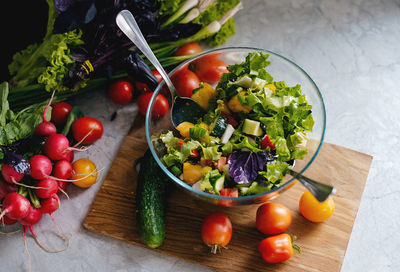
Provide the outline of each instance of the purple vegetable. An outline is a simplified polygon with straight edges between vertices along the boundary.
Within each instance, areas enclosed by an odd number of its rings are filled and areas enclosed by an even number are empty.
[[[82,26],[87,24],[93,20],[97,14],[97,10],[95,5],[94,0],[75,1],[73,0],[68,1],[64,0],[55,0],[55,6],[58,13],[59,13],[54,23],[53,33],[63,33],[77,28],[81,28]]]
[[[30,173],[30,165],[28,161],[26,161],[22,155],[9,151],[5,150],[7,151],[3,151],[4,153],[3,163],[15,168],[13,169],[19,173],[28,174]]]
[[[229,175],[233,178],[236,183],[241,184],[246,184],[256,180],[259,171],[265,170],[266,164],[274,160],[267,151],[257,153],[249,151],[236,151],[231,154],[228,160],[229,170]]]

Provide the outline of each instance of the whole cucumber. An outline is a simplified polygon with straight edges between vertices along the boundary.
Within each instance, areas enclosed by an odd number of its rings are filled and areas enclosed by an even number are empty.
[[[165,236],[165,226],[164,217],[167,192],[169,185],[169,179],[162,171],[153,157],[149,149],[141,160],[138,178],[136,197],[136,220],[142,243],[152,248],[157,248],[162,244]]]

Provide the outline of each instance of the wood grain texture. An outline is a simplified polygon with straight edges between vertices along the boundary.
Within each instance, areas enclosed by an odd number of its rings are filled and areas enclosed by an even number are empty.
[[[276,202],[284,203],[292,211],[293,221],[287,233],[298,236],[297,242],[301,247],[301,254],[295,253],[289,261],[275,265],[264,263],[257,250],[258,243],[265,237],[255,229],[255,219],[257,205],[226,208],[212,205],[198,199],[193,198],[181,190],[175,188],[169,197],[166,215],[166,237],[163,245],[155,250],[159,252],[177,257],[221,271],[237,272],[246,271],[339,271],[342,263],[371,163],[372,157],[368,155],[325,142],[314,163],[305,174],[311,178],[332,183],[336,186],[337,192],[335,196],[335,211],[332,217],[323,223],[312,223],[303,218],[298,210],[298,202],[304,188],[298,183],[279,197]],[[104,182],[96,197],[84,222],[84,227],[89,230],[143,247],[140,241],[135,221],[135,193],[137,174],[134,168],[134,162],[143,155],[147,148],[142,118],[137,118],[130,132],[124,140]],[[202,219],[211,211],[222,211],[230,217],[233,225],[233,236],[228,248],[217,256],[208,254],[208,248],[201,242],[200,231]]]

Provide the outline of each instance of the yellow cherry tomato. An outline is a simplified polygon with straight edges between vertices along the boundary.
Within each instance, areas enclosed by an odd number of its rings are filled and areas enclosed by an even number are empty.
[[[77,160],[72,164],[73,172],[71,179],[74,185],[75,185],[82,188],[86,188],[92,186],[95,182],[96,184],[97,176],[98,172],[97,171],[96,165],[90,160],[86,158],[82,158]]]
[[[299,203],[299,209],[301,213],[304,217],[310,221],[315,222],[321,222],[326,220],[333,214],[334,210],[334,202],[332,197],[330,197],[325,201],[321,203],[312,195],[310,191],[305,191],[301,197]]]

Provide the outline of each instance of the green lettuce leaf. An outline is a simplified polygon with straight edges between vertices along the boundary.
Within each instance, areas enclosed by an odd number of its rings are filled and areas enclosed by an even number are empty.
[[[283,180],[284,176],[288,173],[289,169],[289,165],[285,162],[279,161],[277,160],[272,163],[268,164],[267,163],[267,167],[266,171],[260,171],[259,174],[263,176],[268,182],[273,184],[278,182],[279,183]]]

